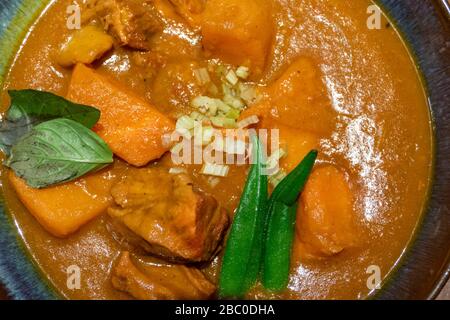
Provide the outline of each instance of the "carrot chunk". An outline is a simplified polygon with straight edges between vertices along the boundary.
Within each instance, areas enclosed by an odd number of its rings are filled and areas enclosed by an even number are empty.
[[[172,132],[175,127],[173,121],[126,88],[91,69],[82,64],[77,64],[73,72],[67,98],[75,102],[92,106],[98,108],[101,112],[101,118],[93,130],[106,142],[115,154],[131,164],[137,166],[143,166],[153,160],[160,158],[169,148],[163,144],[163,135]]]
[[[43,189],[35,189],[28,186],[25,181],[16,176],[13,171],[9,171],[9,180],[21,201],[30,212],[46,230],[55,236],[60,237],[65,237],[75,232],[82,226],[105,211],[108,206],[112,204],[112,199],[110,192],[112,185],[115,182],[118,171],[113,167],[65,184]]]

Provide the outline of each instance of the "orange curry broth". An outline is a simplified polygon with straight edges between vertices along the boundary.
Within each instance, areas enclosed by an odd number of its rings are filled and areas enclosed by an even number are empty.
[[[338,113],[330,131],[320,136],[320,162],[336,164],[348,173],[354,198],[356,227],[359,237],[357,245],[331,258],[300,261],[293,259],[289,289],[273,297],[257,286],[248,294],[248,298],[268,298],[272,297],[293,299],[338,298],[365,298],[368,294],[366,269],[371,265],[379,265],[384,279],[395,265],[407,246],[420,219],[430,181],[432,157],[432,134],[429,111],[423,89],[414,64],[396,30],[384,19],[382,30],[368,30],[366,25],[368,1],[327,1],[308,0],[296,1],[278,0],[275,12],[277,25],[275,42],[262,83],[269,83],[298,56],[308,56],[320,67],[328,101]],[[5,178],[6,169],[1,167],[3,192],[10,212],[30,253],[40,267],[43,273],[64,297],[79,299],[117,299],[129,297],[113,289],[109,279],[111,266],[120,249],[106,228],[104,215],[99,217],[66,239],[57,239],[46,232],[24,208]],[[57,0],[37,20],[18,51],[4,84],[3,111],[8,105],[6,90],[30,88],[45,90],[65,96],[72,71],[61,67],[55,62],[55,54],[70,34],[65,25],[65,8],[72,0]],[[156,99],[142,71],[132,61],[129,51],[119,48],[96,65],[101,72],[119,80],[147,99]],[[198,168],[190,168],[196,183],[213,194],[231,212],[235,209],[245,180],[246,168],[232,168],[231,174],[214,188],[209,187],[206,178],[198,174]],[[74,263],[82,269],[82,285],[80,290],[70,291],[66,285],[66,268]],[[209,277],[216,277],[219,263],[217,258],[209,268]],[[158,165],[168,165],[166,158]]]

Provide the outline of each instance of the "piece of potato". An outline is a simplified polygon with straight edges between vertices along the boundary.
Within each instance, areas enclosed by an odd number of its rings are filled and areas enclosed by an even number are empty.
[[[101,29],[92,25],[88,25],[79,30],[75,31],[72,37],[66,45],[62,49],[56,61],[61,65],[67,67],[74,65],[78,63],[90,64],[101,57],[113,47],[113,38]]]
[[[353,221],[353,196],[346,178],[343,172],[331,165],[316,168],[312,173],[301,196],[296,225],[297,236],[301,243],[298,247],[305,254],[312,256],[325,257],[334,255],[353,245],[356,241],[356,236]]]
[[[113,166],[96,173],[91,174],[75,181],[43,189],[35,189],[28,186],[25,181],[16,176],[13,171],[9,171],[9,180],[21,201],[30,212],[46,230],[55,236],[60,237],[65,237],[75,232],[82,226],[100,214],[106,211],[107,207],[113,203],[110,190],[117,177],[123,168]]]
[[[272,9],[271,1],[267,0],[207,0],[202,19],[202,32],[204,48],[211,53],[229,63],[236,65],[244,65],[250,67],[252,74],[259,74],[264,70],[274,34],[274,24],[271,7]]]
[[[174,122],[128,89],[93,70],[79,63],[74,69],[67,97],[71,101],[95,107],[101,111],[101,118],[93,130],[106,142],[115,154],[131,164],[137,166],[143,166],[151,161],[159,158],[168,150],[168,146],[163,143],[163,135],[172,133],[175,128]]]

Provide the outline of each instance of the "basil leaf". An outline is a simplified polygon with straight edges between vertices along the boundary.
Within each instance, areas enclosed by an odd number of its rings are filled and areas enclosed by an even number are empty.
[[[30,131],[35,125],[52,119],[61,118],[65,118],[73,120],[80,123],[88,128],[92,128],[99,119],[100,115],[100,111],[92,107],[73,103],[63,98],[48,92],[33,90],[10,90],[9,94],[11,98],[11,105],[0,125],[0,149],[7,155],[9,155],[10,149],[17,141],[21,137]]]
[[[113,154],[104,141],[88,128],[72,120],[61,118],[38,124],[27,134],[21,138],[11,150],[10,156],[4,164],[9,167],[30,186],[34,188],[41,188],[73,180],[91,171],[100,169],[113,162]]]

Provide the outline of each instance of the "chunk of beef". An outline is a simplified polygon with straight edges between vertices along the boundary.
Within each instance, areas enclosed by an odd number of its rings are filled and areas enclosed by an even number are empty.
[[[92,17],[100,19],[107,31],[114,35],[121,45],[125,45],[136,49],[145,50],[149,50],[149,38],[156,32],[162,30],[163,25],[156,9],[153,5],[153,0],[87,0],[87,11],[86,18]]]
[[[201,271],[195,268],[182,265],[177,265],[165,264],[152,261],[145,261],[132,257],[129,252],[123,252],[119,257],[113,269],[111,278],[113,286],[118,290],[126,292],[137,299],[144,300],[178,300],[182,299],[191,300],[198,300],[210,298],[216,290],[215,286],[205,277]]]
[[[205,194],[194,188],[191,180],[185,175],[177,175],[169,174],[166,169],[161,168],[133,169],[124,180],[114,185],[111,192],[116,204],[108,209],[108,213],[113,219],[113,224],[120,235],[124,236],[131,244],[139,246],[149,253],[174,261],[202,262],[210,260],[220,248],[221,242],[229,223],[228,215],[218,204],[212,196]]]

